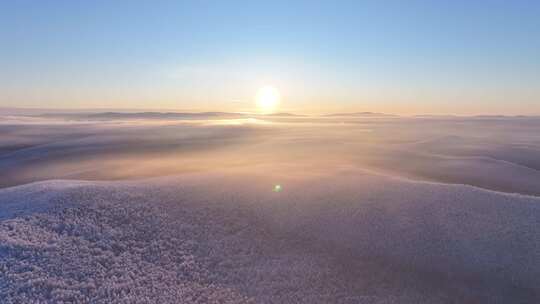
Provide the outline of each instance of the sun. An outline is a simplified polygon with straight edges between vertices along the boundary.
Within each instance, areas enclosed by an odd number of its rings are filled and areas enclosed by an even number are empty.
[[[264,86],[258,90],[256,97],[256,104],[259,111],[264,114],[274,113],[278,109],[280,102],[280,96],[279,92],[275,87],[271,86]]]

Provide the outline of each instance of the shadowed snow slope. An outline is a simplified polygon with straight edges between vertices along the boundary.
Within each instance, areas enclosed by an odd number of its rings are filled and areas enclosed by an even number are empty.
[[[413,182],[348,170],[335,175],[279,178],[282,192],[271,191],[277,179],[250,174],[196,174],[132,182],[85,182],[57,181],[43,182],[0,190],[0,297],[3,303],[73,302],[90,303],[537,303],[540,299],[540,227],[540,198],[497,193],[467,186]]]

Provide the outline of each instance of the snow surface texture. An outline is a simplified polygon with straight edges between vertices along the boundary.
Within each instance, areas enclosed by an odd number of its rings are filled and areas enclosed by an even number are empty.
[[[3,303],[355,303],[538,303],[540,299],[540,198],[497,193],[468,186],[415,182],[375,175],[355,170],[344,170],[335,175],[281,178],[282,192],[271,191],[277,181],[262,174],[262,168],[259,174],[202,173],[133,182],[91,182],[49,181],[0,190],[0,298]]]

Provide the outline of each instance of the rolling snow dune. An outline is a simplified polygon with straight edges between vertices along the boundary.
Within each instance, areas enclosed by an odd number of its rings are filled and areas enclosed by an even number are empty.
[[[98,182],[48,181],[0,190],[0,298],[6,303],[70,302],[97,303],[536,303],[540,300],[540,227],[540,198],[498,193],[468,186],[418,182],[386,177],[351,169],[323,175],[302,173],[286,174],[261,166],[244,172],[202,173],[128,182]],[[276,182],[282,185],[282,192],[271,191]]]

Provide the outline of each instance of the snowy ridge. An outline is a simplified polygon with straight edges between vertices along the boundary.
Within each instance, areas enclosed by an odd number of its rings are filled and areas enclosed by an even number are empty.
[[[448,303],[455,301],[466,303],[534,303],[539,299],[540,247],[540,198],[498,193],[465,186],[410,182],[357,172],[350,172],[332,176],[281,179],[283,192],[271,192],[272,180],[255,175],[198,174],[135,182],[84,182],[56,181],[39,183],[0,190],[1,221],[0,226],[0,297],[7,303],[73,302],[88,303]]]

